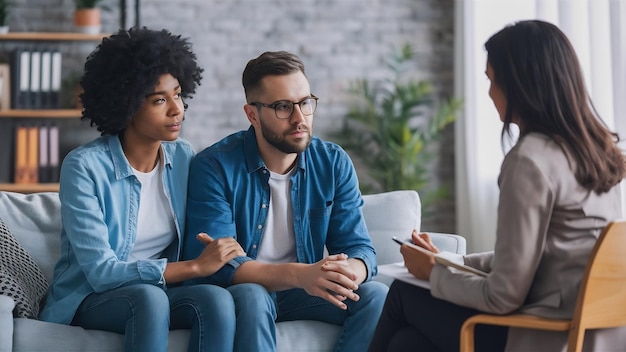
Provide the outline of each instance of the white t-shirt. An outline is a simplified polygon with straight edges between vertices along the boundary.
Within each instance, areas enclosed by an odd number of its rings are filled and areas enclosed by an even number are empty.
[[[282,175],[270,171],[270,177],[269,181],[270,191],[270,201],[267,220],[257,257],[258,261],[273,263],[278,263],[297,262],[297,257],[295,247],[295,240],[293,226],[293,216],[291,204],[290,190],[291,186],[290,179],[292,172]]]
[[[137,235],[134,246],[129,256],[128,261],[135,261],[145,259],[152,259],[159,258],[164,249],[172,243],[177,237],[173,216],[169,201],[165,194],[162,179],[163,171],[160,160],[154,169],[147,173],[145,173],[132,169],[141,184],[141,192],[139,206],[137,225]]]

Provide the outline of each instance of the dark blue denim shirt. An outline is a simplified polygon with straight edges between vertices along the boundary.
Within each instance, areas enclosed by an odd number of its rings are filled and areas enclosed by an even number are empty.
[[[235,271],[241,263],[257,257],[267,218],[270,197],[269,172],[259,153],[254,130],[251,126],[247,131],[241,131],[227,137],[197,154],[191,162],[187,210],[187,234],[184,242],[183,259],[196,258],[204,247],[195,237],[198,232],[205,232],[214,238],[230,236],[236,238],[248,256],[235,258],[213,275],[207,278],[193,280],[192,282],[206,282],[227,286],[231,284]],[[291,177],[291,200],[297,259],[301,263],[314,263],[324,258],[324,247],[331,254],[346,253],[348,257],[362,259],[367,269],[367,281],[376,273],[375,252],[368,233],[361,210],[363,203],[355,170],[347,153],[337,145],[314,137],[309,147],[298,156],[296,168]]]

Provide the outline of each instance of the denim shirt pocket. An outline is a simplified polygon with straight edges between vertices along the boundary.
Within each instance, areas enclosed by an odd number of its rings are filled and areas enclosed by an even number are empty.
[[[329,217],[332,211],[333,205],[333,201],[327,201],[324,208],[313,208],[309,209],[309,217],[312,221],[316,219],[322,218]]]
[[[321,235],[324,240],[327,234],[330,221],[330,217],[332,212],[333,206],[333,201],[327,201],[324,208],[310,208],[309,211],[309,219],[308,219],[312,235]]]

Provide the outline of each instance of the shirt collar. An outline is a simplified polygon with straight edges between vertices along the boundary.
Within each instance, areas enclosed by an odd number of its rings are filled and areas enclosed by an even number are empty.
[[[116,177],[117,180],[134,175],[134,173],[130,164],[125,156],[121,143],[121,135],[107,135],[105,137],[110,150]],[[173,159],[161,141],[160,148],[160,161],[164,168],[169,168],[170,170],[173,166]]]

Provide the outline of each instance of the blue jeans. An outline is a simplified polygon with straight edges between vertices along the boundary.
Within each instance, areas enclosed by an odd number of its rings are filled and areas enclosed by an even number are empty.
[[[224,288],[208,284],[176,287],[165,290],[153,285],[139,284],[119,288],[101,293],[91,293],[80,305],[71,324],[85,328],[115,332],[125,335],[125,350],[129,352],[142,351],[168,351],[168,330],[183,329],[191,329],[191,333],[188,351],[232,351],[235,331],[235,312],[232,297]]]
[[[316,296],[311,296],[301,289],[292,289],[274,293],[270,293],[262,286],[255,284],[245,284],[233,285],[228,288],[235,302],[237,321],[237,330],[235,340],[235,352],[252,351],[276,351],[276,341],[275,322],[298,320],[314,320],[344,326],[335,347],[336,352],[345,352],[349,351],[360,352],[366,351],[383,307],[388,287],[381,283],[372,281],[361,284],[357,292],[361,298],[357,303],[346,299],[348,309],[344,311],[325,300]]]

